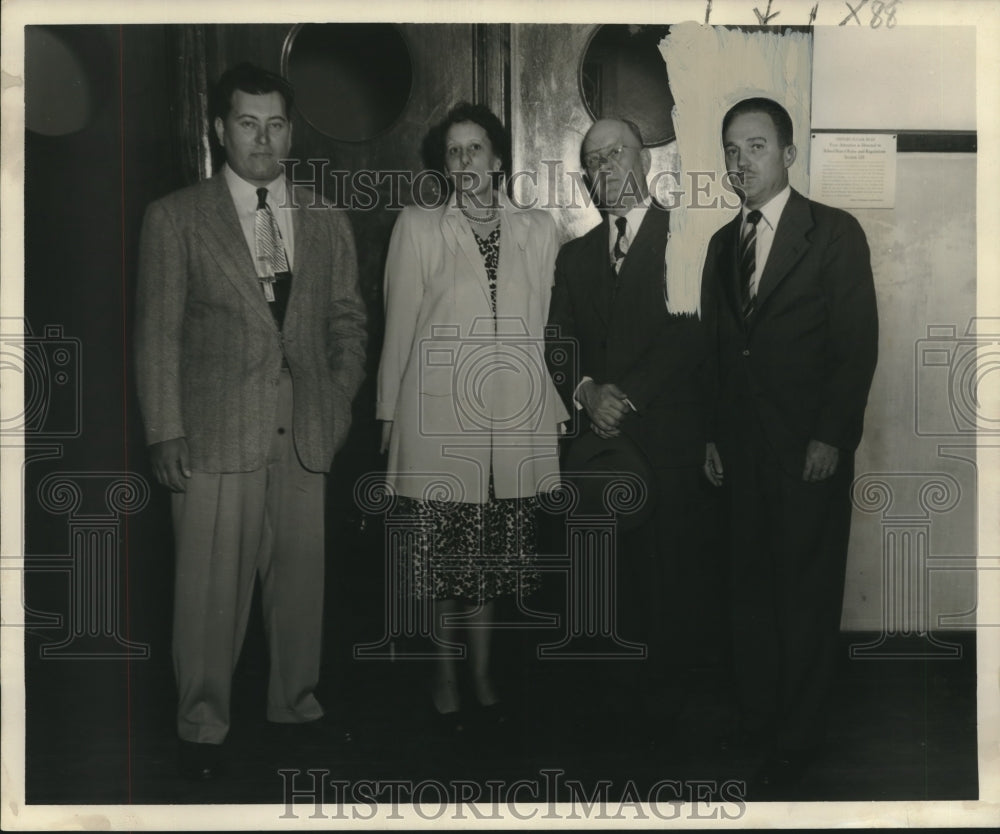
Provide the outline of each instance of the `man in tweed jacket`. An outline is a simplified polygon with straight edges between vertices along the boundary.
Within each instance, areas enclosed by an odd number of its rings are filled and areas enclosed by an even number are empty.
[[[324,713],[314,694],[319,674],[323,597],[325,476],[350,427],[351,402],[363,377],[366,334],[352,231],[345,216],[323,204],[312,191],[286,182],[279,160],[289,155],[292,90],[284,79],[246,64],[224,73],[217,88],[214,130],[226,153],[226,166],[211,179],[169,195],[149,205],[142,230],[137,301],[136,356],[138,391],[155,477],[171,490],[176,552],[173,654],[179,697],[177,727],[181,743],[180,772],[192,778],[212,778],[219,770],[221,745],[228,731],[231,678],[244,637],[255,578],[259,575],[270,657],[267,716],[273,723],[298,724],[318,721]],[[285,254],[280,273],[261,253],[259,214],[263,209],[275,222],[269,226]]]

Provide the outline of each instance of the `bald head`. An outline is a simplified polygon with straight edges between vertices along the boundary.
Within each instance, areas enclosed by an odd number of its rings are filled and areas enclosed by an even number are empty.
[[[629,121],[618,118],[604,118],[596,121],[586,133],[582,145],[585,154],[588,147],[601,148],[605,146],[611,141],[623,141],[641,148],[642,144],[641,137],[637,135],[637,130]]]
[[[599,206],[610,214],[623,215],[649,195],[646,179],[650,166],[650,155],[648,150],[643,148],[637,130],[626,121],[618,118],[604,118],[595,122],[585,135],[581,149],[581,157],[592,185],[594,196]]]

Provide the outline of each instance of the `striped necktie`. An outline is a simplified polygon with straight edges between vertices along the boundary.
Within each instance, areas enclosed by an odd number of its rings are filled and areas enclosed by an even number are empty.
[[[754,310],[756,294],[752,292],[752,280],[756,265],[756,226],[762,216],[760,210],[752,210],[747,215],[740,247],[741,306],[744,321],[750,318]]]
[[[265,296],[279,325],[282,325],[290,291],[291,273],[286,253],[276,219],[267,201],[267,188],[257,188],[258,203],[255,215],[254,233],[258,273]]]

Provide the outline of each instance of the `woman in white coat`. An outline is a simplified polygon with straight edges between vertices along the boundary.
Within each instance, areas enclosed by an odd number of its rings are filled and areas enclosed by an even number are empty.
[[[385,272],[386,327],[378,381],[377,419],[383,421],[382,452],[388,452],[387,484],[396,497],[396,513],[413,517],[417,534],[408,556],[412,591],[434,606],[434,622],[440,627],[443,615],[459,615],[468,626],[466,643],[474,693],[481,716],[495,724],[505,717],[490,669],[490,650],[497,598],[532,591],[537,585],[535,530],[536,494],[557,487],[559,424],[568,417],[545,367],[544,339],[557,245],[554,222],[544,211],[515,208],[500,188],[504,170],[509,171],[509,138],[499,119],[484,106],[459,104],[429,136],[424,151],[438,156],[452,193],[444,206],[404,208],[393,230]],[[436,629],[437,652],[431,694],[435,708],[448,732],[462,731],[466,715],[460,700],[457,663],[445,643],[457,642],[454,628]]]

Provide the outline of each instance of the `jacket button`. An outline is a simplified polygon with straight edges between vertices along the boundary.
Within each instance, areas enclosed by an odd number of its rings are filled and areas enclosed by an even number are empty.
[[[745,356],[749,356],[750,354],[750,350],[747,348],[746,348],[742,351],[742,355]]]
[[[280,435],[284,435],[286,430],[282,427],[277,428],[277,433]]]

